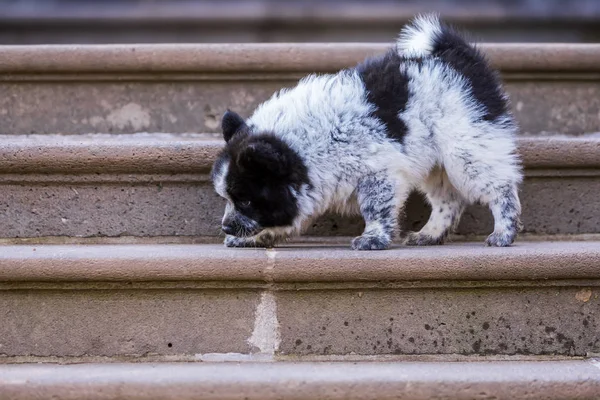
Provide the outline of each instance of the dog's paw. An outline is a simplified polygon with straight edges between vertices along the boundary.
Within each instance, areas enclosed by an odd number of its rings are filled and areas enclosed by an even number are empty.
[[[506,230],[504,231],[494,232],[488,236],[485,242],[486,246],[501,247],[508,247],[513,243],[515,238],[517,234],[516,230]]]
[[[227,235],[224,241],[225,247],[236,248],[269,248],[274,247],[275,243],[275,237],[269,234],[265,234],[258,238],[255,237],[251,238],[242,238],[230,235]]]
[[[257,244],[254,240],[246,238],[241,238],[229,235],[227,235],[224,241],[224,245],[227,247],[232,248],[242,248],[261,247],[261,246]]]
[[[389,248],[391,241],[390,239],[385,237],[364,235],[355,238],[352,242],[352,250],[383,250]]]
[[[421,246],[436,245],[440,245],[444,243],[446,237],[442,236],[437,238],[430,235],[418,232],[409,232],[405,240],[404,244],[408,246]]]

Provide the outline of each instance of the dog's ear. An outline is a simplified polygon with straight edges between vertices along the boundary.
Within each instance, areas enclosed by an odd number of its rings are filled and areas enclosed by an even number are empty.
[[[247,130],[247,126],[244,120],[241,116],[234,112],[227,110],[223,116],[221,124],[224,139],[227,143],[236,133]]]
[[[269,140],[260,140],[248,144],[237,156],[237,164],[240,169],[249,174],[259,177],[276,177],[281,178],[287,176],[290,171],[290,159],[287,153],[287,147],[283,148],[280,144]]]

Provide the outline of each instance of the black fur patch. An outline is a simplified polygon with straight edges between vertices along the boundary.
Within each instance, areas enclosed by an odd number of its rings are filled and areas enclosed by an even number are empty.
[[[298,204],[290,188],[299,191],[302,185],[309,184],[307,169],[300,156],[285,143],[272,134],[262,134],[258,135],[236,135],[228,144],[223,153],[223,157],[230,160],[228,172],[226,178],[227,192],[239,213],[257,222],[261,228],[288,226],[292,223],[298,214]]]
[[[493,121],[508,112],[508,105],[503,93],[500,79],[496,71],[491,68],[485,56],[476,48],[468,43],[462,34],[453,28],[442,24],[442,33],[435,38],[432,54],[451,66],[455,70],[466,78],[470,83],[473,95],[478,102],[484,106],[485,110],[484,121]]]
[[[400,72],[400,67],[403,61],[396,51],[392,50],[383,55],[367,59],[356,67],[357,71],[365,85],[367,92],[367,98],[369,102],[375,105],[375,110],[372,115],[385,123],[388,137],[396,140],[402,143],[408,129],[405,123],[398,116],[399,113],[405,110],[409,97],[408,86],[408,78]]]
[[[224,140],[228,143],[234,135],[238,133],[247,132],[248,128],[244,120],[241,116],[234,112],[227,110],[222,118],[221,124]]]

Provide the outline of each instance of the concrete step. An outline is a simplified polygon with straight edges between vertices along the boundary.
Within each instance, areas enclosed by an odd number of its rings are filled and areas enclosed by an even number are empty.
[[[65,134],[155,132],[217,132],[221,115],[229,107],[246,116],[260,103],[280,88],[294,85],[298,78],[312,72],[331,72],[353,65],[368,55],[385,51],[389,44],[266,44],[226,45],[218,44],[160,45],[128,45],[0,46],[0,134]],[[513,109],[524,134],[536,135],[550,132],[573,135],[600,131],[600,44],[481,44],[482,48],[501,71],[512,99]]]
[[[480,243],[455,244],[432,248],[397,247],[385,252],[352,252],[345,246],[297,244],[275,249],[227,249],[220,245],[7,245],[0,247],[0,363],[38,362],[312,360],[362,360],[377,356],[405,359],[417,356],[443,356],[446,361],[475,356],[570,357],[594,356],[600,353],[600,241],[522,242],[510,248],[486,248]]]
[[[211,165],[222,144],[221,136],[206,134],[136,134],[130,135],[0,135],[0,237],[7,238],[74,236],[78,237],[119,236],[151,237],[166,236],[198,236],[216,238],[220,232],[220,222],[224,206],[223,200],[215,194],[208,176]],[[525,234],[600,234],[597,217],[600,213],[600,201],[597,195],[600,190],[600,136],[596,134],[574,137],[524,137],[519,140],[519,148],[525,164],[526,179],[521,195],[524,213]],[[307,236],[350,236],[360,234],[364,224],[359,217],[349,218],[327,215],[315,222]],[[485,207],[473,206],[464,214],[458,231],[460,235],[488,235],[493,229],[491,214]],[[429,212],[422,197],[415,195],[408,202],[404,226],[405,230],[418,230],[427,220]]]
[[[567,0],[548,2],[533,0],[475,2],[471,0],[405,0],[401,1],[377,0],[366,3],[358,0],[329,0],[325,1],[301,0],[281,2],[266,0],[191,1],[187,0],[155,1],[150,2],[137,0],[75,2],[67,0],[17,0],[4,5],[0,11],[0,42],[8,44],[61,43],[135,43],[158,42],[245,42],[386,41],[395,36],[400,26],[417,13],[435,11],[451,22],[460,24],[484,41],[600,42],[600,7],[595,1]]]
[[[596,400],[600,391],[600,367],[596,361],[540,362],[402,363],[291,363],[233,364],[229,363],[143,364],[25,365],[0,366],[0,395],[10,400],[35,400],[52,398],[58,400],[158,399],[197,400],[211,399],[216,400],[234,399],[261,400],[289,399],[368,400],[402,399],[419,400],[441,399],[456,400],[488,399],[503,400],[526,399],[563,400],[567,399]]]

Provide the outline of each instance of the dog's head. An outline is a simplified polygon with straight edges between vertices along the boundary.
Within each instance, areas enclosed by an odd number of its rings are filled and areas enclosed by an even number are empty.
[[[239,115],[228,110],[224,115],[222,121],[223,136],[226,143],[224,150],[220,153],[212,169],[212,177],[216,192],[227,200],[226,210],[222,221],[222,230],[227,234],[240,237],[253,236],[268,228],[287,228],[292,226],[299,215],[299,194],[303,187],[308,184],[307,169],[299,155],[271,132],[251,132],[251,129]]]

